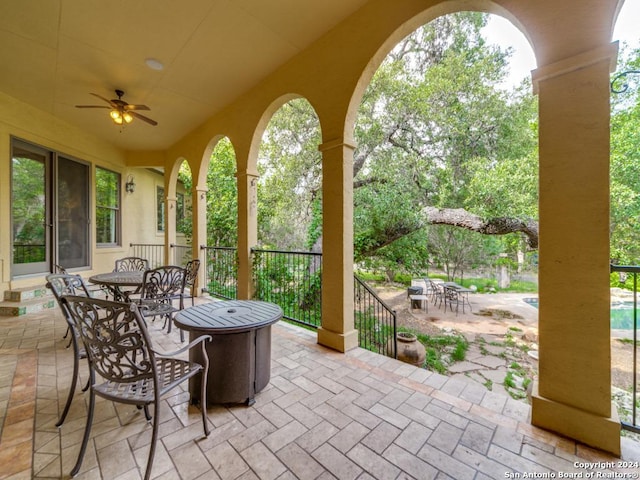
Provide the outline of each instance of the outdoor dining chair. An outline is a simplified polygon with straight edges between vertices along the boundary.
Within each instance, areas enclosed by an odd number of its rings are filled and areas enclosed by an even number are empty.
[[[73,397],[75,393],[79,374],[79,361],[86,358],[86,352],[81,342],[78,338],[78,334],[71,317],[66,307],[61,300],[62,296],[67,295],[85,296],[90,298],[90,293],[82,279],[79,275],[59,274],[51,274],[46,277],[47,281],[46,285],[52,292],[61,310],[67,324],[67,335],[71,333],[69,345],[73,345],[74,364],[70,387],[64,409],[56,425],[58,427],[62,425],[69,411]],[[88,386],[88,381],[87,385],[83,388],[83,392],[87,390]]]
[[[445,291],[443,286],[441,283],[437,283],[430,279],[426,279],[425,282],[427,282],[429,286],[430,296],[431,294],[434,306],[439,302],[438,308],[442,305],[443,301],[445,301],[445,311],[446,309],[446,304]]]
[[[149,263],[147,259],[139,257],[135,257],[126,257],[115,260],[114,272],[141,271],[145,271],[149,269]],[[140,289],[138,288],[131,289],[121,288],[121,293],[126,297],[140,293]],[[114,299],[118,301],[117,294]]]
[[[200,265],[200,259],[194,259],[187,262],[185,269],[185,283],[182,295],[180,295],[180,310],[184,309],[184,298],[191,298],[192,307],[195,303],[195,298],[197,280],[197,276]]]
[[[212,338],[208,335],[201,336],[176,352],[162,353],[154,350],[146,325],[136,304],[116,302],[77,296],[63,296],[62,301],[68,311],[85,346],[90,366],[89,406],[85,429],[77,461],[70,474],[74,477],[80,470],[91,432],[96,395],[111,401],[134,405],[144,410],[147,420],[152,420],[152,435],[144,479],[148,480],[151,474],[161,419],[160,410],[161,400],[164,395],[196,375],[201,375],[200,406],[205,437],[210,435],[206,407],[207,375],[209,366],[204,344]],[[175,358],[197,346],[201,348],[202,364]],[[153,416],[148,415],[150,404],[154,405]]]
[[[149,269],[149,263],[147,259],[139,257],[126,257],[115,260],[115,266],[114,271],[120,272],[125,271],[144,271]]]
[[[139,299],[137,302],[144,318],[152,318],[161,317],[165,319],[165,323],[163,327],[167,326],[167,333],[171,333],[173,316],[178,310],[173,304],[174,298],[181,298],[184,292],[186,271],[183,267],[175,266],[163,266],[145,271]],[[180,329],[180,335],[181,341],[184,341],[184,333]]]

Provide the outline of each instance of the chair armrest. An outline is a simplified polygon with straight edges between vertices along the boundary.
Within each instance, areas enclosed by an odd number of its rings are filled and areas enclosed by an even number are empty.
[[[198,344],[207,341],[211,341],[212,337],[209,335],[201,335],[187,345],[183,347],[178,350],[171,352],[159,352],[154,349],[153,350],[156,355],[160,357],[171,357],[176,356],[189,350]]]

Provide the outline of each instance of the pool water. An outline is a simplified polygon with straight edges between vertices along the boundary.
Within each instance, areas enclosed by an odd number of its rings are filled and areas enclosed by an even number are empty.
[[[629,330],[633,330],[634,319],[633,302],[619,302],[611,306],[610,319],[611,317],[611,329]],[[529,304],[537,308],[538,306],[538,298],[525,298],[524,301]],[[640,328],[640,304],[636,308],[636,313],[638,321],[638,325]]]
[[[623,302],[618,304],[612,305],[611,312],[611,328],[616,329],[633,330],[634,320],[633,302]],[[636,306],[636,313],[638,324],[640,326],[640,306]]]

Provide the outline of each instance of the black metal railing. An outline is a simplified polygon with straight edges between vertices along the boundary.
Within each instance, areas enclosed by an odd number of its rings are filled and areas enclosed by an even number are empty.
[[[46,258],[45,244],[19,244],[13,243],[13,263],[17,264],[39,262],[44,262]]]
[[[397,337],[396,312],[392,309],[362,280],[354,274],[354,309],[355,327],[358,331],[360,347],[397,359]]]
[[[283,317],[291,321],[313,328],[318,328],[321,324],[321,288],[322,254],[311,252],[300,252],[252,249],[253,263],[253,275],[255,287],[255,299],[277,303],[283,310]]]
[[[219,247],[201,246],[200,248],[205,252],[204,265],[204,273],[205,275],[203,291],[213,296],[226,299],[237,299],[237,250],[233,247]]]
[[[190,245],[185,245],[169,244],[172,251],[173,259],[173,264],[180,266],[185,266],[189,261],[193,259],[192,248]]]
[[[638,374],[638,285],[640,270],[640,266],[611,265],[611,272],[617,272],[620,276],[620,283],[625,285],[625,287],[632,287],[633,296],[631,308],[631,317],[632,339],[633,354],[632,355],[632,374],[631,397],[630,402],[626,402],[626,406],[619,412],[622,428],[636,433],[640,433],[640,421],[638,409],[640,405],[640,394],[638,391],[638,385],[640,380]]]
[[[133,256],[147,259],[149,262],[149,268],[155,268],[164,265],[164,244],[138,244],[130,243],[130,255]]]
[[[255,288],[254,298],[278,304],[283,310],[284,318],[301,325],[315,329],[322,325],[322,254],[313,252],[299,252],[257,249],[252,249],[253,277]],[[354,275],[354,310],[355,326],[359,335],[359,345],[363,348],[388,356],[397,358],[396,329],[396,314],[369,286]],[[227,299],[237,299],[237,249],[233,247],[220,247],[200,246],[204,253],[204,292],[216,297]],[[160,244],[131,244],[133,255],[149,259],[151,267],[162,264],[164,246]],[[177,263],[181,264],[180,259],[191,259],[191,246],[171,245]]]

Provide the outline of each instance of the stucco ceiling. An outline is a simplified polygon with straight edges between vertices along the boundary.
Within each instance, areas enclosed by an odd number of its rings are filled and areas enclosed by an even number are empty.
[[[363,5],[366,0],[1,0],[0,8],[0,91],[128,150],[159,150],[167,147],[182,137],[240,94],[255,84]],[[76,109],[75,104],[101,104],[90,92],[110,99],[115,98],[114,89],[124,90],[127,102],[148,105],[151,110],[143,113],[159,122],[155,128],[137,119],[122,132],[110,120],[106,109]],[[145,62],[149,57],[159,60],[165,65],[162,71],[150,69]]]

